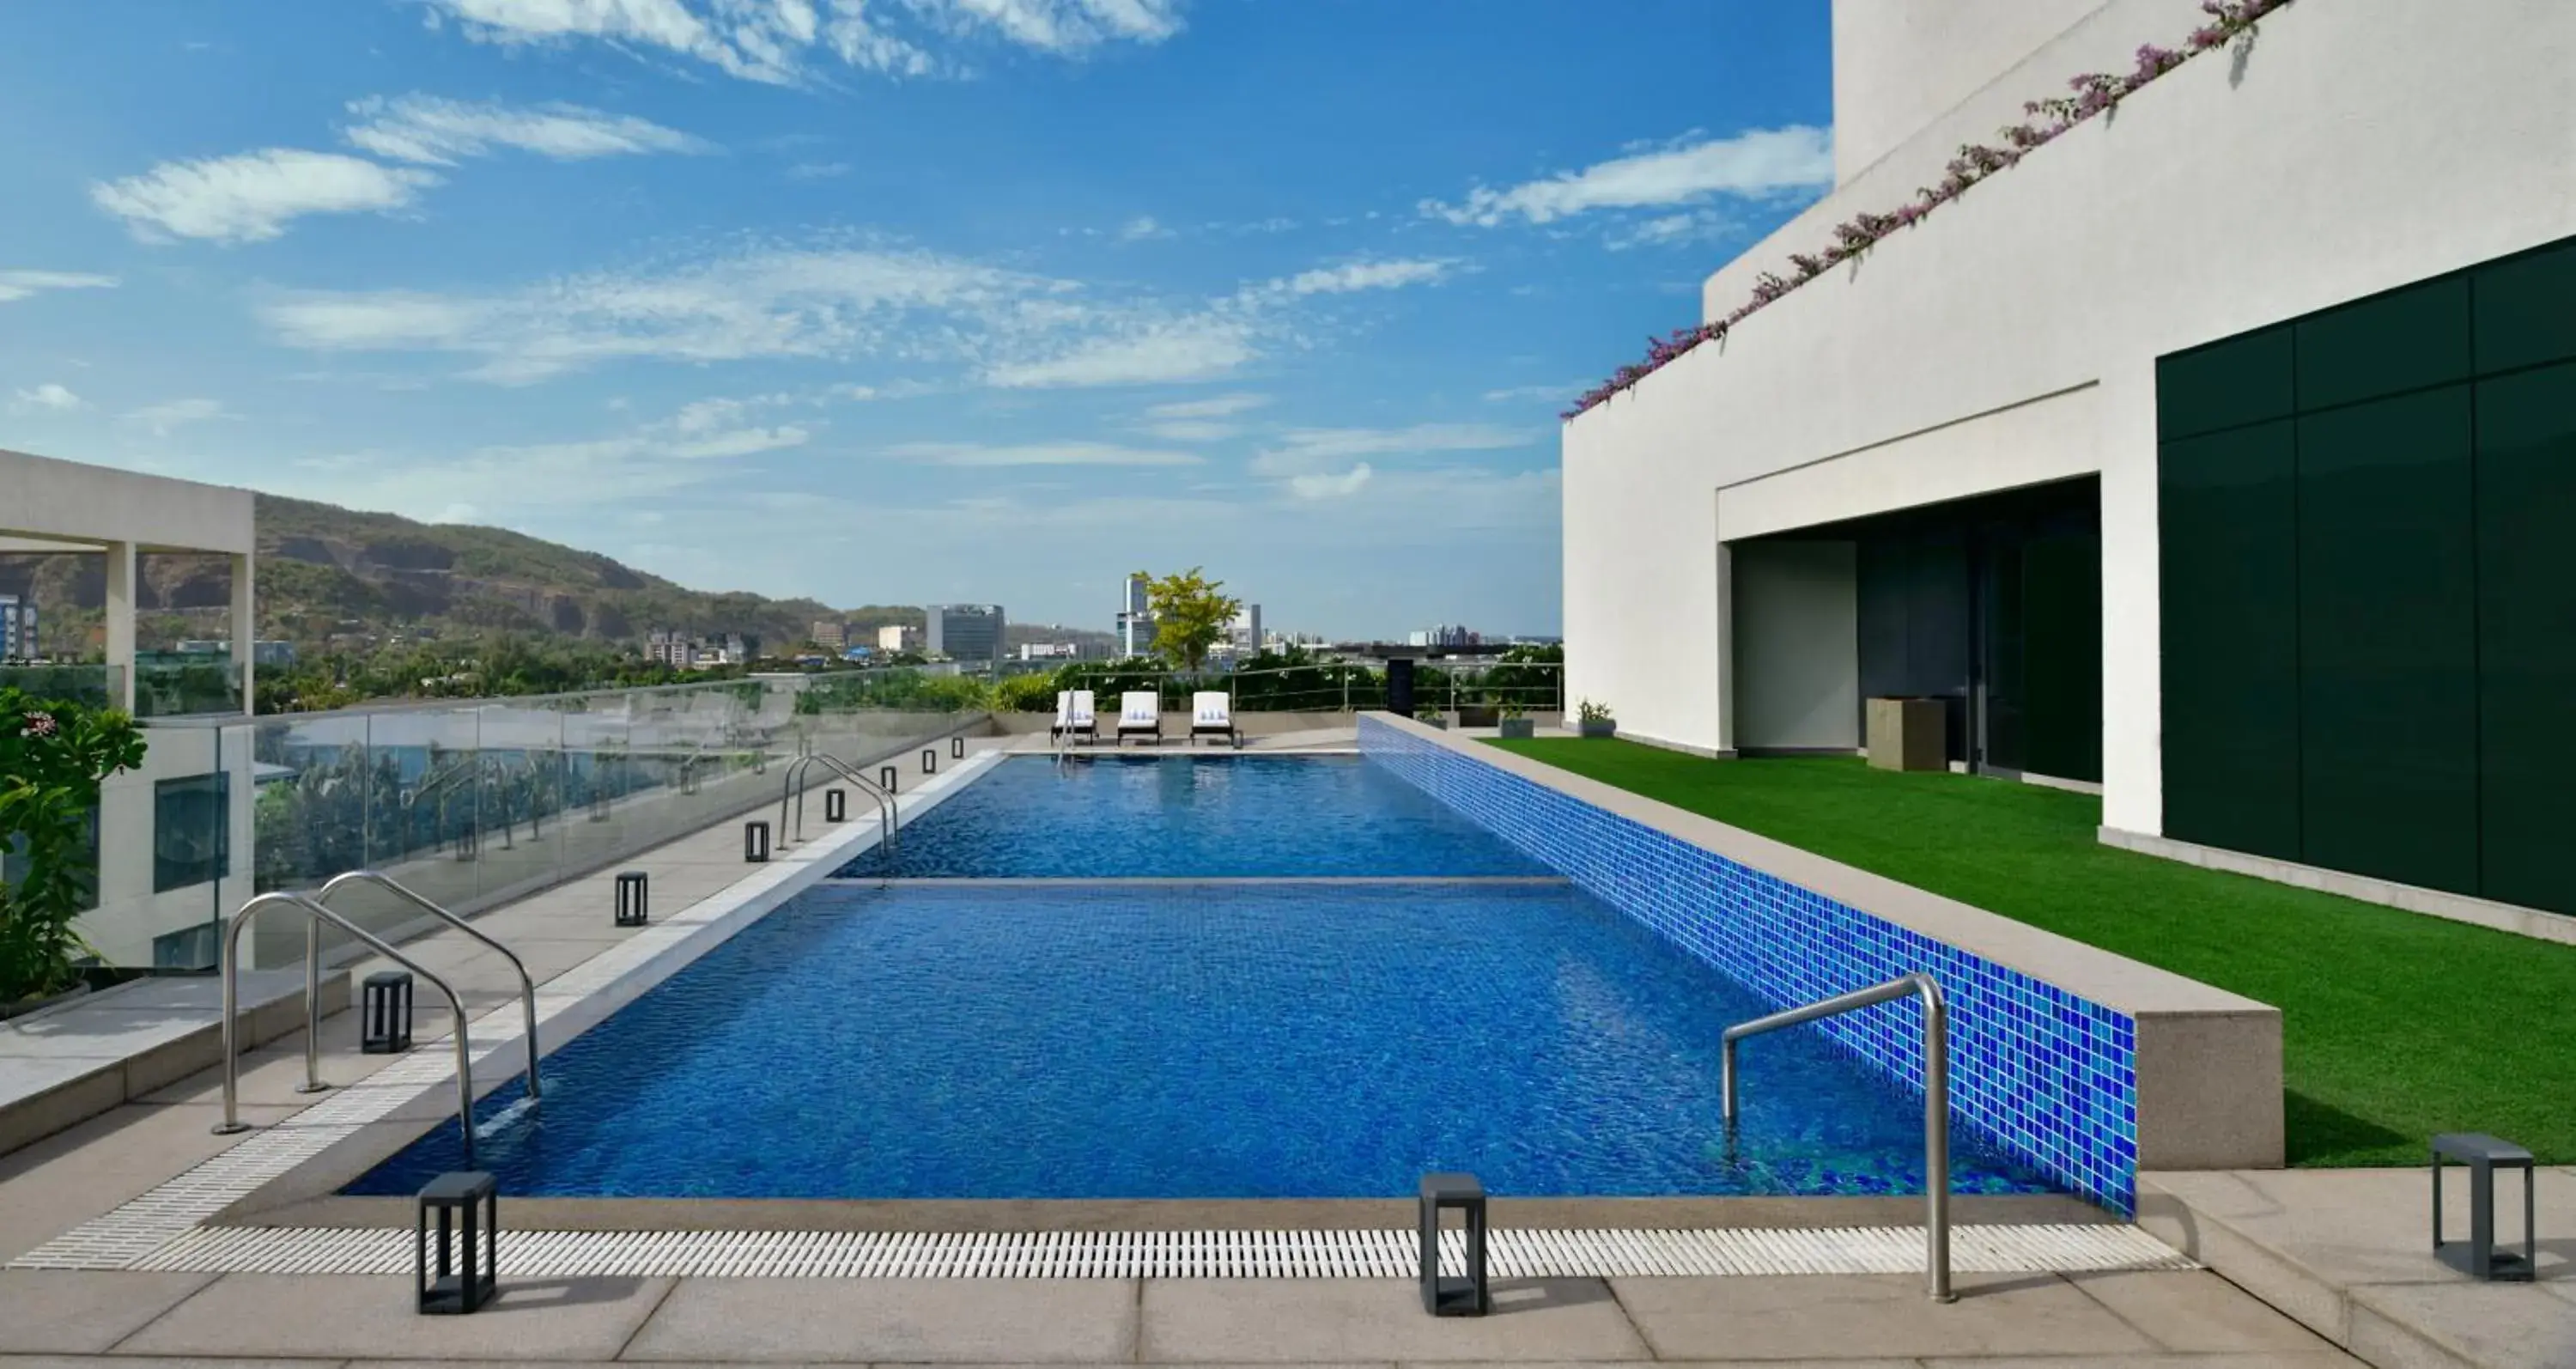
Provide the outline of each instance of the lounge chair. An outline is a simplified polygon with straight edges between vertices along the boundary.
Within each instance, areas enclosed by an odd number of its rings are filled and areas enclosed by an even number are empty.
[[[1116,736],[1120,744],[1131,737],[1150,738],[1158,747],[1163,739],[1159,695],[1157,691],[1128,691],[1122,695],[1122,708]]]
[[[1230,695],[1221,691],[1200,691],[1194,693],[1190,738],[1193,743],[1202,736],[1223,740],[1231,747],[1241,747],[1240,734],[1232,722],[1230,714]]]
[[[1059,691],[1056,717],[1050,736],[1075,740],[1097,741],[1093,691],[1086,690]]]

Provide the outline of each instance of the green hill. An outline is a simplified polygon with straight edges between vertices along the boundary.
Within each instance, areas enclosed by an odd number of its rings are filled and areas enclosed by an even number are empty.
[[[876,605],[841,611],[816,600],[690,589],[600,555],[494,527],[421,523],[402,517],[262,494],[257,504],[260,635],[311,647],[385,640],[395,634],[445,637],[497,631],[630,643],[659,628],[700,635],[740,633],[775,648],[803,641],[817,619],[843,618],[865,628],[924,621],[919,608]],[[142,639],[215,634],[230,600],[222,558],[164,555],[146,558],[141,576]],[[49,639],[59,643],[93,636],[104,597],[103,570],[96,556],[24,555],[0,557],[0,592],[31,593],[48,613]]]

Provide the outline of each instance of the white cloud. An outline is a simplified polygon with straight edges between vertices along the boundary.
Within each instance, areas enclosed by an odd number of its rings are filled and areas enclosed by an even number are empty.
[[[1738,230],[1742,224],[1733,216],[1703,209],[1645,218],[1613,229],[1604,236],[1604,245],[1614,251],[1640,247],[1669,247],[1717,241]]]
[[[520,385],[626,358],[703,363],[786,357],[958,363],[975,382],[1003,390],[1198,382],[1229,376],[1277,345],[1303,345],[1317,297],[1365,289],[1386,289],[1435,278],[1421,270],[1340,267],[1310,274],[1330,281],[1300,286],[1297,278],[1273,279],[1205,303],[1101,295],[1079,284],[916,249],[868,247],[763,248],[659,271],[599,272],[492,294],[443,294],[406,290],[281,292],[264,300],[257,311],[279,341],[316,350],[441,352],[476,358],[467,377]],[[870,390],[871,397],[919,394],[935,377]]]
[[[1580,394],[1591,382],[1571,382],[1557,385],[1525,385],[1500,388],[1484,392],[1482,398],[1488,402],[1515,403],[1526,401],[1564,401]]]
[[[453,18],[473,40],[516,45],[594,40],[629,49],[654,49],[701,61],[742,79],[792,85],[808,79],[809,63],[828,55],[853,68],[896,76],[920,76],[958,68],[930,46],[993,41],[1057,57],[1076,58],[1111,42],[1159,43],[1179,32],[1181,0],[906,0],[900,5],[868,0],[424,0],[433,24]]]
[[[1300,499],[1345,498],[1355,494],[1372,479],[1373,469],[1367,462],[1359,462],[1348,471],[1338,475],[1316,473],[1294,476],[1287,483],[1290,491]]]
[[[1425,200],[1419,207],[1425,215],[1461,225],[1493,227],[1513,218],[1539,225],[1591,211],[1668,207],[1694,204],[1716,196],[1758,197],[1831,185],[1833,175],[1830,130],[1798,125],[1775,129],[1747,131],[1730,138],[1700,140],[1626,156],[1499,190],[1479,185],[1458,205]]]
[[[1257,453],[1250,467],[1257,474],[1280,476],[1323,473],[1357,457],[1514,449],[1531,445],[1539,436],[1527,430],[1480,424],[1422,424],[1404,428],[1341,428],[1292,430],[1283,435],[1279,446]]]
[[[1167,467],[1203,464],[1203,458],[1191,454],[1093,442],[1067,442],[1000,445],[948,442],[914,442],[888,447],[885,454],[901,459],[955,467],[1088,466]]]
[[[448,166],[504,147],[561,160],[663,153],[692,153],[710,150],[710,145],[692,136],[634,116],[612,114],[562,102],[523,107],[497,102],[468,102],[416,94],[390,98],[377,97],[351,102],[348,112],[364,121],[346,130],[347,141],[361,149],[395,161]]]
[[[1157,239],[1166,239],[1176,236],[1174,231],[1161,225],[1152,216],[1139,216],[1123,225],[1116,236],[1123,242],[1133,242]]]
[[[390,168],[358,157],[273,147],[241,155],[164,163],[141,175],[91,186],[91,197],[99,207],[126,220],[135,235],[148,241],[179,237],[240,244],[277,238],[294,217],[319,213],[389,212],[409,207],[421,189],[439,183],[436,174],[412,168]]]
[[[237,419],[241,416],[228,411],[220,401],[207,398],[187,398],[144,407],[122,415],[123,420],[146,428],[156,437],[168,435],[172,430],[190,423]]]
[[[1449,262],[1430,260],[1399,260],[1356,263],[1304,271],[1275,285],[1291,295],[1341,294],[1437,283],[1446,278],[1452,268]]]
[[[1252,393],[1235,393],[1203,399],[1155,404],[1144,411],[1151,418],[1176,420],[1225,418],[1265,406],[1271,402],[1271,396]]]
[[[47,290],[114,288],[120,284],[118,277],[94,274],[36,270],[0,270],[0,303],[13,302]]]
[[[446,351],[482,359],[468,375],[500,383],[526,383],[616,359],[637,358],[706,362],[766,357],[830,357],[864,351],[902,355],[954,345],[939,329],[901,326],[998,311],[1013,299],[1042,296],[1059,287],[1054,283],[927,252],[863,249],[753,251],[660,274],[602,273],[561,279],[506,294],[456,297],[404,291],[302,292],[275,297],[260,314],[282,342],[325,351]]]
[[[1234,371],[1257,356],[1254,321],[1221,313],[1140,325],[1121,334],[1091,341],[1044,359],[1005,362],[988,367],[982,375],[986,383],[1002,388],[1057,388],[1191,382],[1219,378]]]
[[[45,410],[68,412],[86,407],[86,402],[75,393],[59,383],[46,382],[29,389],[16,390],[11,407],[13,411],[22,412]]]

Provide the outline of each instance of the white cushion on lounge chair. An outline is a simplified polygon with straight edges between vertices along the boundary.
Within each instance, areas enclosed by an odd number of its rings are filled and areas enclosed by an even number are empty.
[[[1056,710],[1054,726],[1059,731],[1067,727],[1072,720],[1073,691],[1059,691],[1056,700]]]
[[[1095,704],[1093,690],[1070,691],[1070,710],[1069,725],[1075,728],[1089,728],[1095,725]]]
[[[1160,707],[1158,693],[1154,691],[1128,691],[1122,695],[1122,709],[1119,725],[1120,732],[1134,730],[1159,730]]]
[[[1193,729],[1231,730],[1230,698],[1227,693],[1219,691],[1200,691],[1193,694]]]

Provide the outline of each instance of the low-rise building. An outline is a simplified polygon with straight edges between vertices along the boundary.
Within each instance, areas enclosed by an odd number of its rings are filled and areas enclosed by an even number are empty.
[[[922,648],[922,629],[908,625],[888,624],[878,629],[876,643],[878,650],[886,652],[919,652]]]

